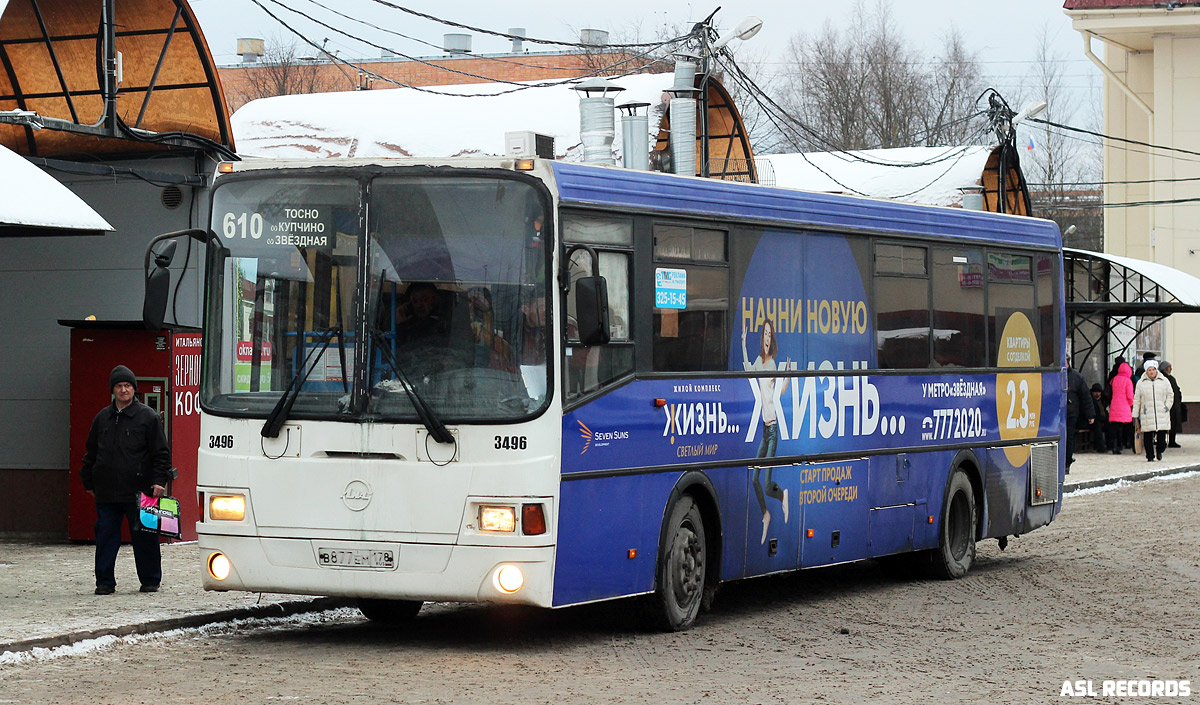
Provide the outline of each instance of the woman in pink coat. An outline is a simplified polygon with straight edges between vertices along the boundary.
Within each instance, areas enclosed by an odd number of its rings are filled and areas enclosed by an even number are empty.
[[[1110,436],[1108,440],[1114,454],[1121,454],[1122,447],[1132,447],[1133,435],[1133,426],[1132,407],[1134,399],[1134,389],[1132,381],[1132,368],[1121,360],[1117,366],[1117,371],[1110,381],[1112,397],[1109,412],[1109,422]]]

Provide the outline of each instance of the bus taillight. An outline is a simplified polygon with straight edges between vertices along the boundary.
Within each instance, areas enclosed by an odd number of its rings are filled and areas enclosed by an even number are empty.
[[[540,535],[546,533],[546,523],[542,504],[524,504],[522,507],[522,532],[526,535]]]

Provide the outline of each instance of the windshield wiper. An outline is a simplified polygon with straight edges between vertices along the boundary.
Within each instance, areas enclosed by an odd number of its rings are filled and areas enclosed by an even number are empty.
[[[267,438],[277,438],[305,382],[317,364],[321,363],[323,354],[335,336],[339,337],[339,346],[341,346],[342,331],[340,327],[331,327],[322,332],[323,340],[306,355],[300,369],[289,385],[284,391],[279,400],[268,416],[261,430],[261,436]],[[309,364],[315,357],[315,363]],[[343,384],[345,374],[343,370]]]
[[[376,328],[371,327],[369,331],[369,337],[371,341],[371,348],[378,347],[385,360],[393,371],[417,412],[418,417],[433,439],[439,443],[450,444],[455,442],[453,436],[438,417],[436,413],[422,397],[398,363],[389,348],[382,343],[383,333]]]

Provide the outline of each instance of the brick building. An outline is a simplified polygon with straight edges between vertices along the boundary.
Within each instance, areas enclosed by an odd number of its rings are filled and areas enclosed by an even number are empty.
[[[477,55],[461,53],[433,57],[362,59],[347,63],[327,55],[316,57],[297,56],[288,51],[279,52],[268,49],[263,60],[217,67],[231,113],[252,99],[288,93],[328,92],[390,88],[400,85],[431,86],[510,81],[559,80],[593,74],[608,75],[623,74],[638,68],[650,73],[672,71],[672,63],[634,56],[624,52],[597,47],[593,49],[545,52],[525,52]],[[285,79],[292,82],[288,89],[281,90]]]

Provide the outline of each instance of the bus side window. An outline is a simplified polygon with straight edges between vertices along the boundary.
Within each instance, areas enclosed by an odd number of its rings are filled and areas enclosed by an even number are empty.
[[[728,233],[723,230],[671,224],[655,224],[654,229],[654,268],[681,270],[685,273],[686,301],[684,308],[655,308],[654,313],[653,370],[669,372],[726,370],[728,366],[729,344],[729,274],[727,249]]]
[[[874,295],[877,343],[877,367],[884,369],[901,369],[926,368],[930,366],[930,287],[927,264],[927,252],[925,247],[879,242],[874,246]]]
[[[987,365],[986,337],[978,332],[985,330],[983,250],[977,247],[935,247],[932,251],[933,320],[934,338],[933,367],[982,367]]]
[[[566,296],[564,326],[566,337],[564,368],[566,373],[566,398],[570,400],[598,389],[633,372],[633,342],[631,338],[632,325],[630,308],[631,294],[631,251],[623,251],[625,246],[632,247],[632,220],[568,214],[563,217],[563,238],[568,247],[577,242],[586,242],[595,249],[599,258],[599,270],[607,285],[610,341],[607,345],[584,346],[580,341],[576,321],[575,282],[582,277],[591,276],[592,264],[589,253],[577,249],[568,264],[568,279],[570,286]]]

